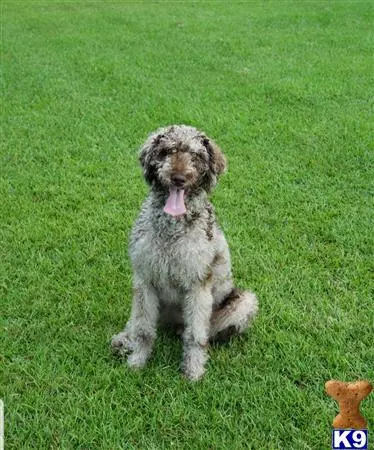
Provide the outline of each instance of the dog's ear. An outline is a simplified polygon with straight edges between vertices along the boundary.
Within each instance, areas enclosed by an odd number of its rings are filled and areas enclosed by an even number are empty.
[[[146,181],[151,185],[156,178],[156,168],[154,162],[154,153],[159,145],[162,138],[164,137],[163,134],[155,133],[150,136],[141,148],[139,152],[139,160],[143,170],[143,174]]]
[[[204,135],[201,135],[202,143],[206,149],[209,157],[209,171],[205,174],[203,182],[204,187],[208,192],[212,190],[216,184],[217,180],[217,176],[223,173],[227,166],[225,157],[223,153],[215,142],[211,140]]]
[[[203,146],[207,149],[209,157],[209,161],[210,169],[215,176],[219,175],[225,172],[227,166],[226,159],[223,153],[216,143],[208,138],[204,136],[203,139]]]

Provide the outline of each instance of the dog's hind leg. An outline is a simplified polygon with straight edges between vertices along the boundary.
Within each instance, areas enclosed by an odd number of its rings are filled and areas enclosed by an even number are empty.
[[[226,341],[235,335],[243,333],[248,327],[250,323],[257,313],[258,309],[258,302],[255,294],[248,291],[243,291],[234,287],[223,299],[221,303],[214,308],[211,318],[209,338],[211,342],[221,342]]]

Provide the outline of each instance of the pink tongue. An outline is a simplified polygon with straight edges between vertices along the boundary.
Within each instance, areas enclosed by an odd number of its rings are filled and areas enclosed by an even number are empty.
[[[184,202],[184,189],[178,189],[174,187],[171,187],[170,190],[168,199],[164,208],[164,212],[173,216],[178,216],[182,215],[186,213],[186,208]]]

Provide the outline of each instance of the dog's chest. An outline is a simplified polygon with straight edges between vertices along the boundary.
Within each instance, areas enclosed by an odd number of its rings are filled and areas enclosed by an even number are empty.
[[[140,232],[135,229],[134,237],[132,240],[130,254],[135,271],[144,281],[149,282],[156,286],[181,290],[188,289],[205,278],[208,268],[214,257],[214,249],[212,242],[201,227],[195,226],[186,227],[181,224],[173,223],[165,227],[157,226],[144,229]]]

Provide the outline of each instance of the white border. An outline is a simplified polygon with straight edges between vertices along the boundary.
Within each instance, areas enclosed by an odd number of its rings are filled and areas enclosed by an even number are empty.
[[[4,420],[4,405],[3,400],[0,399],[0,450],[4,450],[4,427],[5,429]]]

